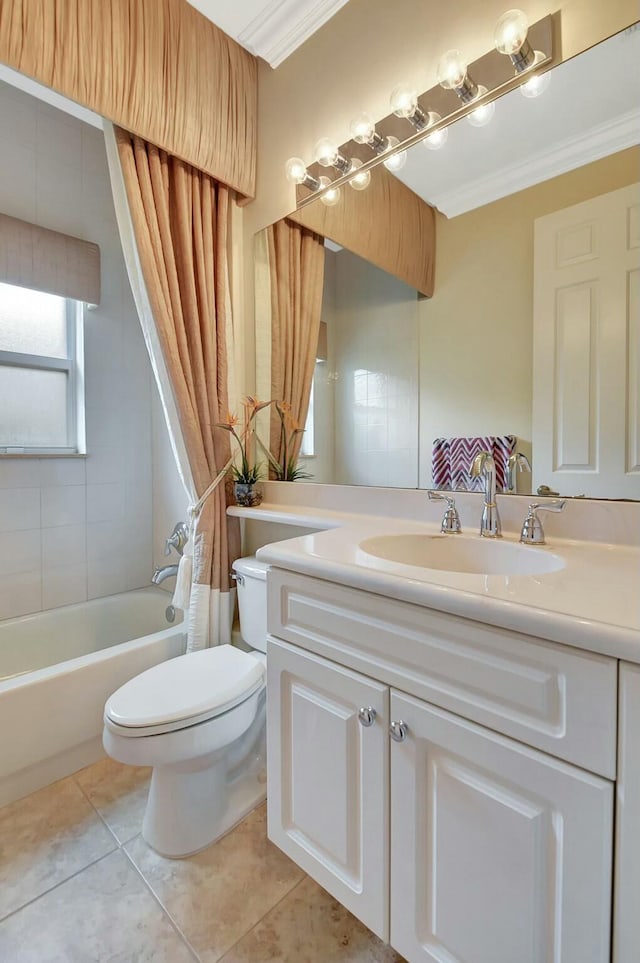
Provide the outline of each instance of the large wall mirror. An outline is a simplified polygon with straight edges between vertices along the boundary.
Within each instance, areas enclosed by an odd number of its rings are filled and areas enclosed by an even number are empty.
[[[526,456],[533,470],[515,473],[514,489],[524,494],[544,487],[564,495],[640,499],[640,121],[636,66],[640,59],[640,30],[631,28],[550,71],[548,87],[540,96],[526,99],[518,89],[497,100],[491,123],[477,128],[464,119],[449,127],[447,142],[440,151],[414,145],[397,177],[437,210],[435,294],[429,300],[340,245],[340,238],[325,239],[322,329],[302,461],[313,482],[401,487],[475,487],[464,470],[464,449],[484,440]],[[271,396],[268,343],[258,344],[257,383],[263,397]],[[256,301],[258,341],[266,308],[265,286],[258,283]],[[264,279],[266,242],[257,236],[257,271]],[[370,232],[386,230],[371,213]]]

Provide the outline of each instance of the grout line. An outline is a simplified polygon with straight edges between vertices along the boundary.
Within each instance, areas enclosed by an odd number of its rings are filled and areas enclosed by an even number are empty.
[[[193,955],[195,960],[200,963],[201,958],[186,936],[177,922],[169,911],[164,905],[151,884],[135,861],[131,854],[122,846],[121,851],[128,860],[152,897],[168,920],[175,931]],[[132,843],[135,839],[142,838],[140,832],[127,842]]]
[[[0,926],[9,919],[51,893],[96,864],[119,851],[117,847],[105,853],[90,862],[67,877],[35,896],[0,919]]]
[[[298,880],[269,910],[240,937],[234,944],[225,951],[222,957],[220,957],[216,963],[224,963],[225,958],[251,933],[285,901],[293,894],[295,890],[305,882],[308,877],[304,872],[302,879]]]
[[[80,783],[77,778],[77,772],[70,775],[77,787],[96,814],[102,823],[107,829],[114,840],[118,849],[120,849],[126,844],[120,842],[118,838],[106,819],[98,809]],[[80,772],[84,770],[77,770]]]

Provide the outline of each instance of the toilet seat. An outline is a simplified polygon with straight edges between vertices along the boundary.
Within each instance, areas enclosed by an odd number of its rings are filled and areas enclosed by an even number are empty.
[[[222,645],[168,660],[145,671],[116,690],[105,705],[104,720],[106,728],[119,735],[132,738],[160,734],[190,727],[222,715],[245,701],[264,685],[265,667],[257,658],[230,645]]]

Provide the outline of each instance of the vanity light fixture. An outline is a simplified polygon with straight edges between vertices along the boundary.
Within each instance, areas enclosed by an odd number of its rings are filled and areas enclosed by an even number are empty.
[[[448,126],[437,130],[425,137],[422,142],[425,148],[431,150],[438,150],[442,148],[447,141],[449,134]],[[430,116],[431,122],[429,126],[432,126],[442,120],[441,115],[434,112],[430,112]]]
[[[360,191],[364,190],[369,186],[371,178],[371,174],[369,170],[365,170],[351,178],[348,183],[355,190]],[[359,158],[354,158],[351,163],[351,171],[358,170],[362,167],[362,162]]]
[[[352,162],[340,152],[340,150],[327,138],[322,138],[316,144],[314,148],[314,156],[317,163],[324,167],[334,167],[341,175],[349,173],[352,166]]]
[[[341,186],[349,182],[354,190],[363,190],[369,185],[372,168],[382,163],[390,171],[399,171],[406,162],[408,149],[421,141],[428,150],[440,149],[447,142],[449,125],[465,116],[473,126],[485,126],[495,113],[495,99],[518,87],[525,97],[536,97],[550,84],[549,68],[557,61],[559,51],[553,52],[559,14],[548,15],[530,26],[523,11],[512,9],[503,14],[495,28],[493,47],[469,66],[459,50],[451,49],[441,57],[437,69],[438,85],[419,95],[410,85],[400,84],[392,91],[390,99],[391,114],[377,123],[364,112],[355,117],[350,126],[352,141],[370,148],[373,156],[346,144],[339,147],[324,137],[314,148],[315,163],[308,166],[297,157],[287,161],[287,178],[297,185],[297,210],[319,198],[326,204],[336,204]],[[459,102],[457,106],[449,105],[441,89],[454,91]],[[332,180],[323,176],[322,168],[333,167],[337,174]],[[441,112],[427,111],[421,106],[419,98],[434,105]],[[413,130],[405,133],[397,118],[408,121]],[[484,79],[484,86],[473,78]]]
[[[538,97],[546,91],[550,85],[551,81],[551,75],[549,71],[544,73],[538,74],[533,76],[525,83],[520,87],[520,91],[523,96],[530,99]]]
[[[330,179],[322,175],[319,179],[319,189],[324,190],[324,192],[320,197],[321,202],[325,205],[329,207],[335,206],[339,202],[341,194],[341,190],[339,187],[335,188],[330,187],[331,183]]]
[[[545,55],[539,51],[534,51],[527,38],[529,27],[529,22],[523,11],[516,9],[511,9],[501,16],[496,26],[494,34],[494,42],[496,50],[500,53],[509,56],[517,74],[532,68],[538,63],[545,59]]]
[[[373,149],[376,154],[380,154],[387,150],[387,145],[386,138],[381,137],[376,131],[374,122],[367,113],[363,112],[351,121],[350,130],[352,138],[358,144],[367,144]]]
[[[459,50],[449,50],[441,58],[438,64],[437,77],[439,85],[445,89],[454,91],[463,104],[468,104],[477,99],[480,94],[479,87],[468,74],[467,63]]]
[[[469,124],[475,127],[482,127],[487,125],[493,117],[495,112],[495,102],[491,101],[480,106],[467,115],[467,120]],[[483,86],[478,86],[478,97],[482,96],[487,93],[487,88]]]
[[[309,173],[303,160],[296,157],[290,157],[285,164],[285,171],[287,179],[290,183],[303,186],[314,192],[320,189],[321,185],[320,180]]]
[[[418,103],[418,98],[416,92],[406,85],[398,85],[393,90],[390,97],[390,104],[392,112],[398,117],[403,118],[408,120],[416,130],[421,131],[425,129],[429,126],[429,121],[428,116]]]
[[[394,153],[383,162],[385,167],[392,172],[398,171],[405,166],[407,159],[407,150],[402,150]],[[388,151],[394,150],[401,143],[397,137],[391,135],[386,138]]]

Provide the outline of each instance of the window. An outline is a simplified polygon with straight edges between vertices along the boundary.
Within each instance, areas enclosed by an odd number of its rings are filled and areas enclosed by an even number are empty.
[[[84,450],[82,390],[82,304],[78,301],[0,282],[0,453],[71,453]]]

